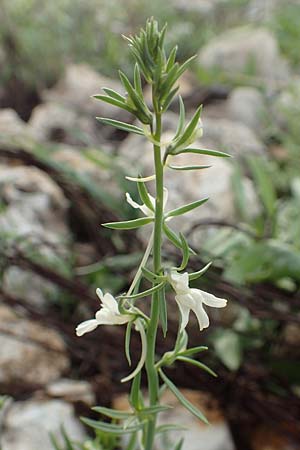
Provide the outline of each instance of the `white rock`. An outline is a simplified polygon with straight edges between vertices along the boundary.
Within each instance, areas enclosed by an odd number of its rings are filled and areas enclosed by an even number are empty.
[[[199,55],[199,64],[206,69],[218,69],[223,71],[229,76],[235,77],[244,74],[252,76],[257,77],[259,82],[266,86],[269,89],[273,89],[279,85],[285,84],[288,79],[289,71],[286,63],[280,55],[277,43],[272,33],[262,28],[257,28],[246,27],[240,28],[232,29],[218,36],[203,47]]]
[[[234,121],[240,122],[249,127],[254,132],[260,135],[263,135],[266,124],[268,112],[267,111],[262,93],[258,89],[251,87],[238,87],[231,92],[227,101],[227,112],[226,117]]]
[[[1,325],[0,346],[0,383],[23,383],[44,385],[60,377],[69,367],[69,363],[64,342],[60,335],[55,331],[44,327],[35,322],[23,318],[19,316],[11,309],[3,305],[0,308],[0,321]]]
[[[4,144],[17,144],[21,142],[24,143],[23,140],[26,139],[30,139],[30,131],[27,125],[18,115],[13,109],[8,108],[4,109],[0,109],[0,142]]]
[[[53,102],[48,102],[37,106],[33,111],[28,126],[32,135],[37,141],[44,142],[53,141],[66,143],[72,145],[87,145],[85,144],[94,145],[99,144],[100,136],[96,131],[96,123],[92,117],[90,119],[79,115],[72,108]],[[91,100],[88,98],[87,102]]]
[[[76,402],[82,402],[90,406],[94,405],[96,401],[95,396],[93,392],[92,387],[87,381],[74,380],[68,379],[61,379],[54,382],[47,386],[46,392],[49,396],[57,398],[61,398],[71,403]]]
[[[226,4],[229,0],[195,0],[191,2],[188,2],[184,0],[175,0],[174,3],[175,8],[181,12],[186,13],[195,13],[206,16],[208,15],[210,16],[215,13],[219,6]]]
[[[0,197],[4,207],[0,215],[0,230],[5,233],[12,242],[18,238],[18,245],[24,250],[29,247],[39,250],[41,256],[50,261],[57,261],[57,252],[63,258],[68,250],[69,234],[66,215],[68,203],[59,187],[54,183],[48,175],[36,168],[20,166],[12,167],[0,165]],[[41,308],[47,305],[49,295],[56,292],[54,286],[33,273],[24,271],[18,267],[10,266],[4,272],[2,289],[13,296],[17,296]],[[56,246],[58,251],[51,250],[51,245]],[[45,241],[50,242],[50,247],[45,245]]]
[[[12,405],[7,414],[4,425],[4,431],[1,437],[1,446],[2,450],[54,450],[50,440],[50,433],[54,434],[62,446],[62,442],[60,430],[62,425],[72,441],[82,442],[85,438],[85,434],[82,426],[74,415],[73,407],[65,402],[60,400],[42,401],[30,401],[17,402]]]
[[[62,79],[51,89],[43,93],[44,100],[56,103],[64,106],[72,111],[86,114],[91,117],[97,116],[112,117],[120,116],[120,110],[113,106],[103,102],[89,98],[96,94],[105,94],[101,91],[102,87],[107,87],[113,89],[122,94],[125,92],[120,82],[103,76],[95,71],[89,66],[85,64],[73,64],[68,66]]]

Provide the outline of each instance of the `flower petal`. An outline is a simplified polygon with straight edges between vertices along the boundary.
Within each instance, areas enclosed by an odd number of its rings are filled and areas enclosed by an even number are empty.
[[[173,271],[170,275],[170,282],[176,293],[181,294],[186,293],[190,290],[188,285],[189,281],[188,273],[186,272],[182,274],[177,273],[179,272]]]
[[[118,303],[114,297],[109,293],[107,293],[103,296],[102,301],[103,306],[109,310],[114,313],[119,314]]]
[[[95,319],[90,319],[79,324],[76,328],[76,335],[80,337],[81,336],[88,332],[90,332],[97,328],[97,327],[99,324],[97,320]]]
[[[129,204],[135,209],[140,209],[143,213],[145,215],[149,217],[155,216],[154,215],[154,213],[144,204],[141,205],[135,202],[132,198],[128,192],[126,194],[126,199]],[[155,204],[155,199],[149,195],[149,198],[152,204],[153,204],[153,200]]]
[[[203,307],[201,302],[197,302],[193,309],[198,321],[200,330],[201,331],[209,326],[209,318],[206,312]]]
[[[131,196],[127,191],[126,193],[126,200],[129,204],[131,206],[135,209],[140,209],[141,207],[141,205],[140,205],[133,200]]]
[[[179,296],[175,296],[175,299],[178,305],[180,311],[181,317],[181,321],[180,332],[184,330],[187,325],[189,318],[190,308],[183,303],[180,294]]]
[[[103,293],[101,289],[99,288],[97,288],[96,291],[97,296],[99,297],[102,302],[103,300]]]
[[[202,296],[202,300],[204,304],[210,307],[214,307],[219,308],[225,307],[227,304],[227,300],[222,298],[217,297],[212,294],[206,292],[201,290],[200,292]]]

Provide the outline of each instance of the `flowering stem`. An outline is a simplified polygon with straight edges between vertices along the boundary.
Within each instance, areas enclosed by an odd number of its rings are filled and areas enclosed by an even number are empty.
[[[146,368],[148,380],[149,394],[149,401],[151,407],[157,404],[159,387],[157,371],[155,367],[155,348],[157,331],[159,319],[159,293],[155,292],[152,297],[150,321],[147,332],[147,347]],[[153,253],[153,272],[159,275],[161,267],[161,250],[162,232],[163,210],[163,167],[161,159],[161,152],[160,145],[153,144],[156,181],[156,193],[155,216],[154,230]],[[154,417],[149,420],[146,435],[145,450],[152,450],[154,441],[156,421]],[[156,142],[160,143],[161,137],[161,113],[156,111],[156,128],[154,138]]]

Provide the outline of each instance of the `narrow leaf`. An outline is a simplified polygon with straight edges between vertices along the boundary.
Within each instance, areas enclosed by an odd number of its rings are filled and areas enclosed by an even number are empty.
[[[183,255],[182,262],[178,270],[181,271],[185,269],[188,263],[190,254],[189,249],[188,243],[183,234],[181,233],[180,232],[179,236],[181,240],[182,245],[182,249]]]
[[[202,412],[186,399],[169,378],[165,375],[161,369],[159,369],[159,373],[162,379],[167,386],[181,404],[190,412],[199,419],[203,421],[204,423],[209,424],[208,420],[206,418]]]
[[[166,218],[171,217],[178,216],[186,213],[189,212],[207,202],[209,198],[204,198],[204,199],[193,202],[183,206],[170,211],[167,213]]]
[[[124,102],[108,96],[100,95],[94,95],[93,98],[103,101],[109,104],[111,104],[115,106],[125,110],[131,113],[134,113],[134,110],[131,108],[125,103]]]
[[[168,328],[167,308],[167,304],[164,290],[163,288],[159,293],[159,312],[160,320],[162,328],[164,338],[166,337]]]
[[[153,218],[150,218],[146,217],[144,218],[140,218],[128,221],[117,222],[105,223],[101,225],[105,227],[107,228],[114,229],[126,230],[135,229],[150,223],[153,222]]]
[[[143,135],[144,137],[144,132],[142,128],[137,127],[137,126],[126,123],[112,119],[97,117],[96,116],[96,120],[105,125],[109,125],[121,130],[134,133],[139,135]]]
[[[137,63],[135,64],[134,73],[134,83],[135,89],[138,94],[141,97],[143,97],[143,93],[141,79],[139,67]]]
[[[137,410],[141,408],[142,407],[140,395],[140,394],[141,372],[139,372],[133,380],[132,384],[131,385],[131,389],[129,397],[130,404],[131,404],[133,408]]]
[[[175,63],[178,48],[177,44],[171,51],[168,58],[167,62],[166,71],[169,72]]]
[[[145,267],[142,267],[141,270],[144,277],[149,281],[153,283],[158,283],[164,281],[166,281],[166,277],[164,276],[157,275]]]
[[[104,407],[99,407],[97,406],[92,408],[92,410],[96,412],[112,419],[123,420],[125,420],[133,416],[133,412],[131,411],[120,411],[109,408]]]
[[[165,284],[165,282],[161,282],[161,283],[145,291],[141,292],[137,294],[127,296],[127,295],[123,296],[119,296],[116,298],[125,299],[135,299],[142,298],[148,296],[153,293],[158,291],[162,289]]]
[[[199,347],[195,347],[187,349],[181,352],[180,351],[180,356],[192,356],[198,353],[208,350],[208,347],[204,346],[197,346]]]
[[[198,125],[201,114],[202,109],[202,105],[200,105],[197,109],[188,125],[187,126],[184,132],[180,138],[176,143],[175,148],[186,143],[193,134]]]
[[[208,270],[212,263],[213,262],[209,262],[205,267],[198,271],[193,273],[189,274],[189,281],[191,281],[196,279],[200,277]]]
[[[138,431],[143,428],[144,424],[143,423],[139,423],[133,426],[129,426],[125,428],[120,425],[111,424],[86,418],[81,418],[81,421],[85,424],[96,430],[98,430],[115,435],[122,435],[132,433]]]
[[[178,356],[177,359],[181,361],[195,366],[207,372],[214,377],[217,377],[217,374],[211,369],[208,366],[201,362],[187,357],[185,356]]]
[[[130,346],[131,335],[132,327],[132,321],[129,321],[126,328],[125,341],[125,352],[126,358],[128,362],[129,366],[131,366]]]
[[[152,406],[144,408],[138,411],[137,412],[139,416],[144,417],[151,415],[155,415],[161,412],[172,409],[173,408],[172,406],[164,405],[154,405],[156,406]]]
[[[168,167],[171,169],[181,171],[198,170],[206,169],[212,167],[211,165],[196,165],[182,166],[178,166],[170,165],[169,163]]]
[[[180,136],[184,128],[185,120],[185,108],[184,103],[181,96],[179,96],[179,118],[178,125],[174,139],[175,140]]]
[[[102,88],[103,91],[108,95],[113,98],[122,102],[126,102],[126,97],[123,96],[112,89],[108,88]]]
[[[155,209],[150,199],[149,194],[145,185],[144,182],[140,181],[137,184],[139,194],[142,201],[150,210],[154,212],[155,210]]]
[[[208,149],[188,148],[184,149],[183,149],[177,152],[175,150],[174,154],[190,153],[208,155],[208,156],[223,157],[231,157],[231,155],[227,153],[219,151]]]

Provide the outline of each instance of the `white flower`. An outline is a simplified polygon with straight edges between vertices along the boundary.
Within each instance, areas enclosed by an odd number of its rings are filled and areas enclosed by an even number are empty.
[[[138,364],[134,371],[126,377],[121,380],[123,382],[127,382],[136,376],[142,368],[145,362],[147,351],[147,343],[145,330],[141,319],[131,314],[122,314],[119,312],[117,300],[109,293],[103,294],[104,293],[99,289],[95,290],[101,301],[101,308],[95,313],[95,319],[86,320],[77,326],[76,331],[77,336],[81,336],[96,329],[98,325],[121,325],[133,321],[135,328],[141,335],[142,348],[141,356]]]
[[[202,304],[212,307],[221,308],[226,306],[227,300],[219,298],[213,295],[199,289],[190,288],[188,284],[189,280],[188,273],[186,272],[182,274],[172,271],[169,276],[170,283],[175,291],[176,293],[175,299],[178,305],[181,315],[181,331],[184,330],[188,322],[190,310],[194,312],[198,320],[200,331],[201,331],[209,326],[209,318]]]
[[[76,331],[77,336],[81,336],[88,332],[92,331],[99,325],[119,325],[127,323],[134,318],[128,314],[121,314],[118,308],[118,304],[115,298],[109,293],[103,294],[100,288],[95,291],[99,297],[101,301],[101,308],[97,311],[95,315],[95,319],[88,320],[81,323],[77,326]]]
[[[137,203],[133,200],[128,192],[126,194],[126,199],[127,201],[133,208],[141,210],[145,216],[154,218],[155,214],[154,212],[155,208],[155,198],[149,194],[148,193],[149,199],[153,207],[153,211],[144,204],[141,205]],[[163,207],[164,209],[167,202],[168,196],[168,191],[165,187],[164,190]]]

